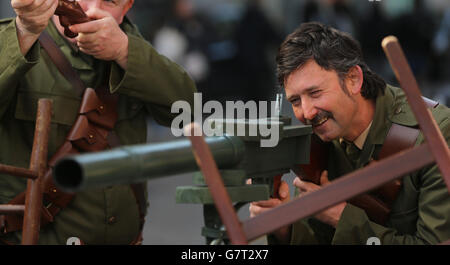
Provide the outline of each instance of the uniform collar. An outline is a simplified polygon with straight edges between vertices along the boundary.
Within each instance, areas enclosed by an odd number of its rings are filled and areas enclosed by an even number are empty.
[[[367,127],[353,142],[354,145],[360,150],[362,150],[365,142],[367,138],[369,132],[373,121],[371,121],[369,125]],[[342,138],[340,138],[339,141],[340,144],[342,144],[342,142],[347,141]]]
[[[355,145],[359,144],[358,148],[362,149],[360,158],[357,162],[357,168],[368,163],[372,156],[376,146],[381,146],[384,142],[386,136],[392,123],[390,117],[392,116],[395,100],[394,93],[391,86],[387,85],[384,90],[384,94],[380,93],[377,97],[375,101],[375,111],[373,119],[371,123],[365,131],[360,135],[356,141]]]
[[[372,126],[371,126],[367,136],[366,142],[368,142],[371,144],[376,144],[381,145],[383,144],[388,131],[391,125],[390,118],[392,115],[395,99],[389,85],[387,85],[384,91],[384,95],[380,93],[376,99],[376,107],[374,117],[372,122]]]
[[[361,150],[362,150],[372,124],[372,121],[371,121],[367,128],[355,139],[354,143],[357,148]]]

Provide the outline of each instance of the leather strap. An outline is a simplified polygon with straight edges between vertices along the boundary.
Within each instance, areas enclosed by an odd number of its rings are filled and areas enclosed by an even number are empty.
[[[117,119],[117,114],[116,110],[117,102],[117,95],[110,94],[105,87],[96,91],[89,89],[85,89],[85,85],[62,52],[50,36],[44,30],[39,39],[41,44],[62,75],[73,84],[80,96],[87,92],[82,103],[80,109],[80,114],[85,114],[89,121],[100,126],[95,130],[88,131],[83,134],[88,136],[84,137],[78,132],[80,131],[76,125],[80,125],[80,128],[87,128],[79,123],[86,123],[86,119],[82,118],[77,119],[77,121],[69,134],[68,139],[81,146],[81,149],[92,151],[98,151],[107,148],[115,147],[120,145],[120,141],[117,135],[112,130]],[[145,222],[145,217],[146,201],[144,192],[145,190],[142,183],[139,183],[130,185],[135,196],[138,205],[141,222],[141,230]],[[61,195],[59,200],[63,199],[63,203],[59,205],[55,204],[50,206],[50,212],[54,216],[71,201],[73,196],[68,195],[64,196]],[[91,143],[93,138],[105,140],[100,143],[101,147],[93,147],[84,143]],[[52,184],[46,189],[52,193],[59,190]],[[114,111],[108,110],[106,106],[110,106]],[[101,127],[105,128],[109,131],[102,130]],[[99,134],[104,137],[96,137]],[[54,161],[50,166],[54,166]]]
[[[59,72],[72,84],[74,88],[81,97],[85,90],[86,86],[80,78],[77,72],[75,71],[70,63],[62,52],[58,46],[47,32],[43,31],[39,37],[39,41],[42,46],[45,50],[52,61],[56,66]]]
[[[413,147],[418,136],[420,132],[418,129],[400,125],[395,123],[393,123],[387,135],[381,150],[378,156],[378,160],[383,159],[396,153],[402,150]]]
[[[408,127],[393,123],[386,137],[385,141],[381,150],[378,156],[378,159],[382,159],[394,154],[402,150],[413,147],[418,136],[420,132],[417,128]],[[439,103],[425,97],[422,97],[424,101],[428,108],[432,109],[438,107]]]

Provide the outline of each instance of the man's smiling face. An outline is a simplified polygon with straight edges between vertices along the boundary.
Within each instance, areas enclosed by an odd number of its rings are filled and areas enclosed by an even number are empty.
[[[341,82],[338,75],[335,71],[328,71],[322,68],[313,60],[309,60],[301,67],[290,74],[285,81],[285,90],[287,99],[292,105],[294,113],[297,119],[306,124],[312,124],[314,132],[324,141],[330,141],[347,135],[357,114],[357,104],[348,91],[345,85],[345,81]]]

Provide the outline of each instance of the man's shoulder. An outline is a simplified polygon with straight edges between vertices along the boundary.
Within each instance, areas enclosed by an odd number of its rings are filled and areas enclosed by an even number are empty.
[[[4,19],[0,19],[0,30],[1,30],[8,25],[15,19],[13,18],[2,18]]]
[[[122,30],[126,33],[132,35],[137,36],[135,37],[143,38],[143,37],[137,26],[134,24],[132,22],[127,16],[125,16],[122,24],[121,25]]]
[[[394,99],[389,117],[390,120],[394,123],[405,126],[414,127],[418,126],[417,120],[408,102],[405,94],[401,88],[396,87],[392,86],[388,86],[386,93],[392,93]],[[428,106],[432,114],[438,125],[443,123],[450,118],[450,109],[442,104],[437,105],[439,106]]]
[[[394,86],[388,85],[385,93],[390,93],[393,97],[393,103],[390,107],[388,117],[391,122],[401,125],[405,126],[414,127],[418,125],[418,123],[409,105],[407,100],[406,95],[402,89]]]

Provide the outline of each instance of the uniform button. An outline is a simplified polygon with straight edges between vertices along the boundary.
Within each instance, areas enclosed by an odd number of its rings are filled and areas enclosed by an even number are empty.
[[[402,112],[402,108],[400,107],[399,107],[395,110],[395,114],[398,114]]]
[[[114,224],[116,221],[116,217],[114,216],[112,216],[108,218],[108,224]]]

